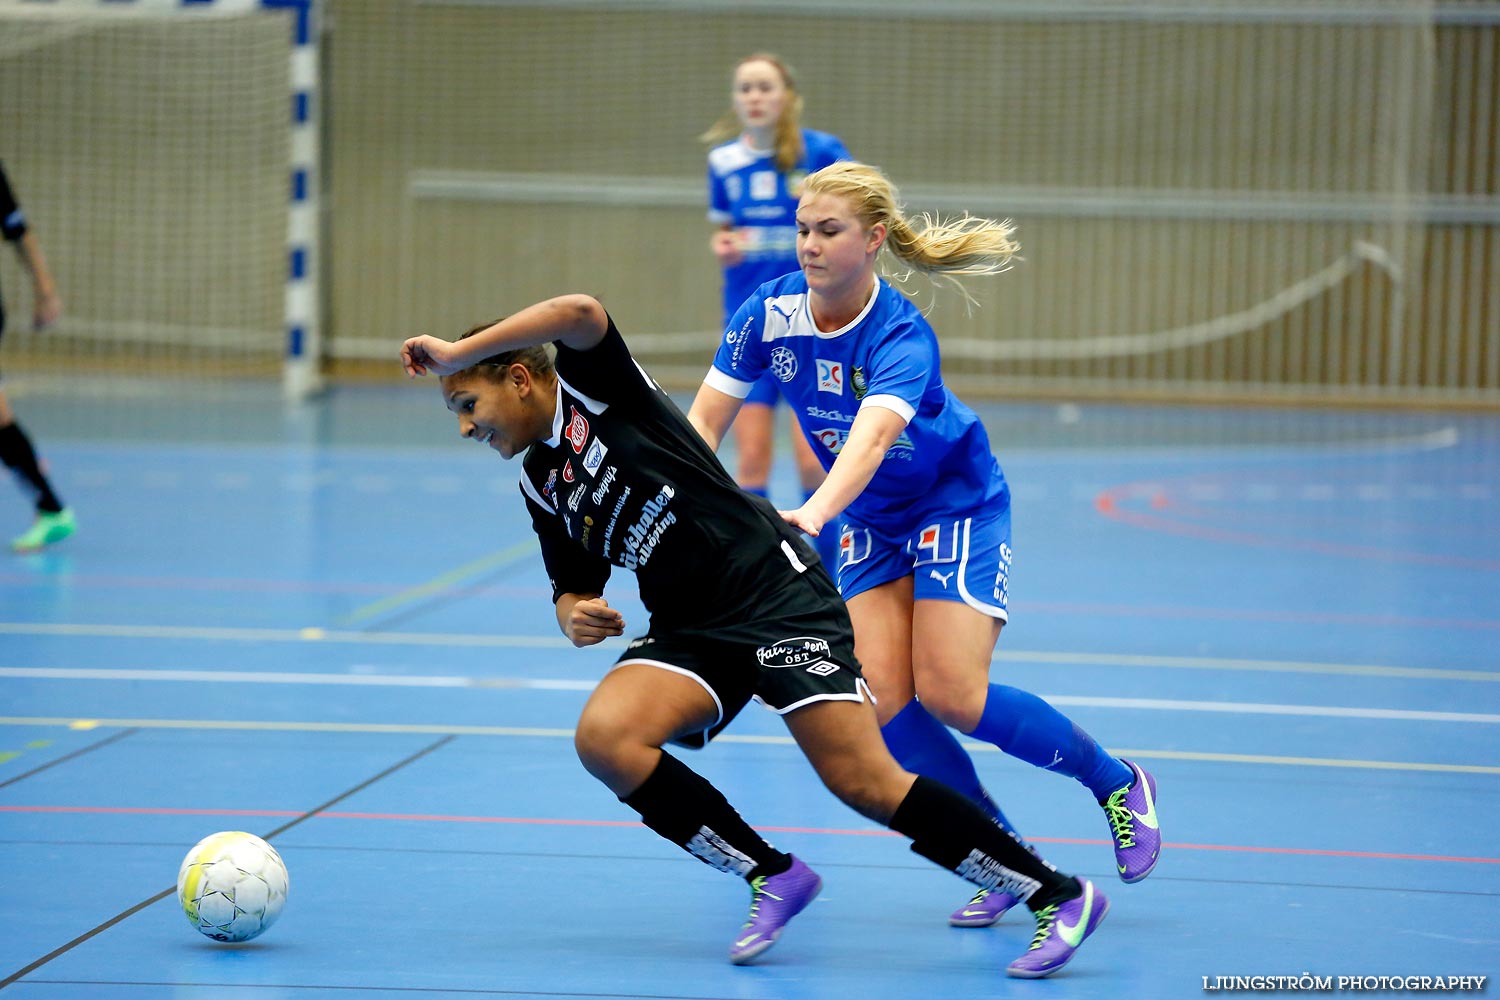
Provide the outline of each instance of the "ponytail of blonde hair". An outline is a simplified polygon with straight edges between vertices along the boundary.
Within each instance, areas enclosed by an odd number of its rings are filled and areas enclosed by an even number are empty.
[[[787,100],[776,122],[773,139],[775,165],[780,174],[790,174],[803,157],[804,149],[800,122],[804,104],[791,69],[779,56],[761,51],[742,58],[735,65],[731,80],[741,67],[750,62],[766,62],[776,69],[787,92]],[[699,139],[711,145],[738,137],[744,129],[732,105]]]
[[[877,167],[853,161],[840,161],[811,174],[802,182],[801,197],[828,195],[845,198],[866,231],[881,223],[888,229],[884,248],[909,268],[907,273],[894,276],[899,282],[915,270],[936,279],[947,279],[971,304],[975,301],[954,275],[986,275],[1004,272],[1018,260],[1019,244],[1013,239],[1014,227],[1010,220],[998,220],[966,214],[946,220],[923,212],[915,221],[904,216],[897,189]]]

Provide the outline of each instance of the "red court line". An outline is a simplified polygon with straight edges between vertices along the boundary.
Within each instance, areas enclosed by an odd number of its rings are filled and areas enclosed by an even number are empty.
[[[1313,552],[1324,555],[1394,562],[1449,566],[1494,571],[1500,570],[1500,561],[1319,541],[1228,529],[1152,515],[1121,506],[1122,502],[1145,496],[1137,491],[1146,484],[1130,483],[1108,489],[1095,496],[1095,508],[1104,517],[1139,528],[1174,535],[1232,544]],[[1165,509],[1160,503],[1153,503],[1153,509]]]
[[[327,811],[316,814],[316,818],[391,821],[594,827],[609,828],[638,827],[639,821],[582,820],[578,819]],[[1240,853],[1255,853],[1360,859],[1425,861],[1455,863],[1500,864],[1500,858],[1495,858],[1241,845],[1198,844],[1165,842],[1162,846],[1178,850],[1195,850]],[[0,813],[51,813],[286,817],[303,815],[297,810],[247,810],[129,807],[49,806],[0,805]],[[764,832],[844,836],[898,837],[902,835],[886,830],[775,826],[757,826]],[[1112,841],[1101,839],[1044,837],[1027,837],[1036,843],[1079,845],[1110,845]]]

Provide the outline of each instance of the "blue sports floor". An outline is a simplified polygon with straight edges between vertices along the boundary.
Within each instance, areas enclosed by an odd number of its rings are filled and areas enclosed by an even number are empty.
[[[748,890],[653,836],[575,761],[569,736],[581,704],[621,643],[574,651],[558,635],[511,467],[458,438],[431,385],[345,387],[289,411],[252,388],[190,398],[177,389],[105,393],[8,386],[82,527],[47,554],[0,557],[0,989],[6,999],[605,998],[788,1000],[1006,997],[1157,998],[1204,996],[1203,976],[1500,975],[1500,415],[1008,405],[983,410],[1016,497],[1012,617],[994,661],[993,676],[1046,696],[1111,748],[1155,772],[1166,847],[1155,875],[1134,887],[1115,881],[1103,813],[1075,783],[976,746],[980,771],[1014,822],[1060,867],[1092,877],[1113,903],[1108,919],[1063,973],[1042,983],[1006,979],[1003,967],[1030,943],[1031,919],[1015,912],[991,930],[950,929],[944,920],[969,891],[822,791],[775,717],[752,705],[721,740],[687,760],[720,785],[749,820],[823,873],[825,892],[755,966],[730,967],[724,953],[745,915]],[[188,846],[225,828],[269,835],[291,869],[290,902],[276,927],[246,946],[222,947],[191,930],[169,891]],[[18,491],[0,490],[0,525],[8,538],[29,519]],[[645,621],[626,574],[609,591],[635,629]],[[781,502],[791,488],[790,466],[777,468]]]

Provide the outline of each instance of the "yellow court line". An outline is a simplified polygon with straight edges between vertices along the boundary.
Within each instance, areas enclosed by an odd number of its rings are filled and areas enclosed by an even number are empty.
[[[339,625],[347,626],[379,616],[393,609],[430,597],[467,578],[507,564],[536,551],[535,540],[526,540],[456,568],[425,583],[356,609],[338,620]]]
[[[432,724],[402,724],[224,720],[128,719],[47,717],[0,717],[0,726],[60,726],[75,729],[118,728],[192,730],[316,732],[335,733],[450,735],[505,737],[573,738],[573,729]],[[1500,775],[1500,766],[1474,765],[1161,750],[1130,748],[1109,748],[1110,753],[1132,759],[1196,761],[1218,763],[1464,774]],[[766,745],[795,745],[790,736],[723,735],[718,736],[715,742]],[[966,743],[962,746],[971,751],[1000,752],[996,746],[983,743]]]

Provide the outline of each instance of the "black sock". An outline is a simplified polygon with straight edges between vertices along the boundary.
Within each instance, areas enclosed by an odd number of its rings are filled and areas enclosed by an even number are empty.
[[[13,472],[25,492],[32,496],[37,510],[41,512],[55,513],[63,509],[63,505],[40,468],[38,460],[30,440],[16,421],[0,427],[0,461]]]
[[[646,826],[715,869],[747,878],[780,874],[791,868],[791,856],[775,849],[748,825],[716,787],[664,750],[658,765],[644,783],[622,801],[640,813]]]
[[[1007,892],[1026,902],[1033,911],[1077,896],[1081,890],[1076,880],[1060,872],[1029,851],[1014,835],[992,822],[977,805],[941,783],[919,776],[891,819],[888,826],[912,839],[911,850],[981,887]]]

